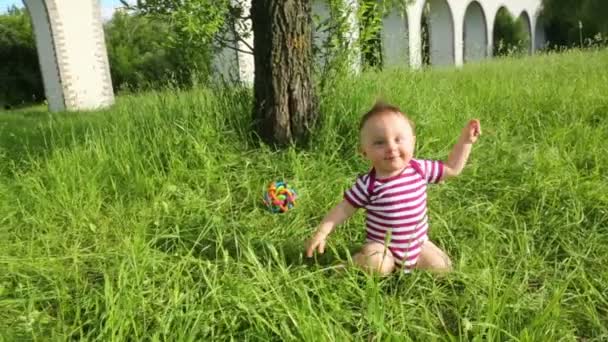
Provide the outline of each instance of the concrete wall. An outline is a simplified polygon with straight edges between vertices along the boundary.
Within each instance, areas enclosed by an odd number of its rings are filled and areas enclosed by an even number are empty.
[[[74,110],[87,110],[101,108],[111,105],[114,101],[111,79],[99,4],[96,0],[24,0],[25,4],[32,18],[38,53],[47,100],[51,111]]]

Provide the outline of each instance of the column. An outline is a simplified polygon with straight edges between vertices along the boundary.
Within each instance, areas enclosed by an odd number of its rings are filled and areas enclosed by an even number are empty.
[[[50,111],[69,111],[92,110],[110,106],[114,103],[114,97],[99,4],[96,0],[24,0],[31,15],[45,91]]]

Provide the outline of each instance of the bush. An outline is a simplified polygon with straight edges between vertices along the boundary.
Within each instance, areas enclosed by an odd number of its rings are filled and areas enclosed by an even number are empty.
[[[36,46],[29,15],[26,10],[13,7],[5,14],[0,16],[0,62],[0,103],[1,107],[17,105],[23,103],[43,101],[44,97],[44,89],[37,55]]]
[[[498,12],[495,21],[493,33],[493,39],[494,43],[493,48],[493,56],[503,56],[523,53],[527,53],[530,45],[530,38],[524,22],[521,17],[516,19],[503,7]]]
[[[608,21],[605,19],[608,14],[608,1],[604,0],[580,0],[576,1],[564,0],[543,0],[543,10],[542,15],[545,25],[546,36],[549,43],[549,47],[571,47],[576,46],[583,47],[591,45],[597,45],[606,46],[608,43]]]
[[[177,68],[169,57],[171,52],[166,46],[168,31],[167,25],[149,19],[143,16],[129,15],[121,11],[117,11],[109,22],[104,27],[113,86],[115,91],[126,90],[135,90],[151,88],[155,88],[162,84],[166,84],[171,78],[173,73]]]

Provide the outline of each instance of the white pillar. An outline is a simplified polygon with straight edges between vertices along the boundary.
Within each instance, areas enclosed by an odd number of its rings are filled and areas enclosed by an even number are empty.
[[[98,109],[112,105],[114,101],[114,97],[99,4],[97,0],[24,0],[32,19],[40,65],[47,99],[50,111],[69,111]]]
[[[536,18],[531,16],[530,21],[530,54],[534,54],[536,50]]]
[[[249,85],[253,85],[254,77],[254,67],[253,44],[252,23],[251,19],[244,20],[240,19],[237,22],[236,32],[243,37],[243,41],[238,41],[238,50],[237,55],[239,67],[239,78],[242,83]],[[250,13],[251,5],[251,1],[244,1],[232,0],[233,2],[240,3],[243,9],[243,16],[248,17]]]
[[[463,39],[464,35],[463,31],[464,29],[464,7],[459,3],[452,1],[452,3],[448,3],[452,17],[453,27],[453,46],[454,62],[455,66],[462,66],[464,62],[464,43]]]
[[[357,0],[343,0],[346,8],[347,8],[347,24],[348,26],[347,35],[345,38],[348,43],[348,47],[347,49],[351,52],[350,55],[352,70],[356,73],[360,72],[361,68],[361,54],[360,49],[357,43],[359,39],[359,24],[357,19],[357,15],[358,7]]]
[[[407,7],[408,17],[409,52],[410,60],[410,67],[414,69],[419,69],[422,65],[422,46],[421,31],[423,7],[425,0],[417,0],[409,3]]]
[[[494,40],[493,42],[494,28],[494,24],[498,8],[493,8],[490,10],[486,10],[486,14],[487,36],[487,54],[488,58],[494,57],[493,56],[493,48]]]

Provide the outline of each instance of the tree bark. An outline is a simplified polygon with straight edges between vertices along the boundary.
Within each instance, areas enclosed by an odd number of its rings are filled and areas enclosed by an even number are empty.
[[[307,141],[317,117],[317,105],[312,77],[312,66],[313,62],[311,0],[253,0],[251,10],[254,39],[254,103],[253,116],[255,130],[264,141],[272,144],[285,145]]]

